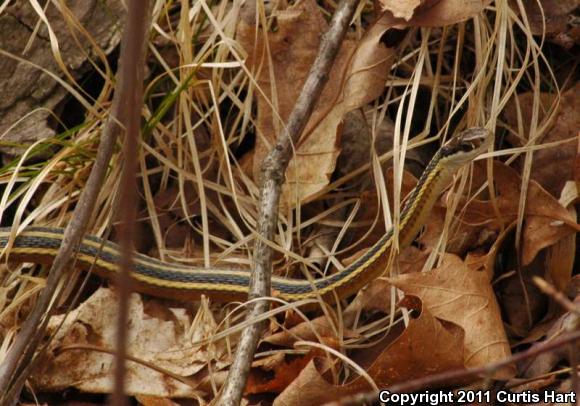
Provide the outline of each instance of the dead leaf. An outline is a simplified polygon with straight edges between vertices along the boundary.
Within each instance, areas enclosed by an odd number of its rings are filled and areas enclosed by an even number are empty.
[[[525,220],[523,239],[522,264],[527,265],[533,260],[539,251],[574,233],[579,227],[576,222],[564,207],[535,181],[530,181],[527,191],[524,216]],[[495,161],[493,165],[493,177],[496,187],[496,197],[495,202],[478,200],[472,200],[462,213],[460,220],[468,225],[484,225],[491,230],[499,230],[517,219],[521,189],[521,179],[515,170],[502,163]],[[475,166],[481,170],[482,166]],[[475,177],[485,178],[480,175]],[[497,208],[496,212],[493,202]],[[501,217],[497,217],[498,213]]]
[[[538,184],[534,181],[530,181],[527,192],[525,212],[526,220],[523,236],[523,244],[522,261],[523,265],[530,264],[539,251],[574,233],[578,228],[575,220],[562,205]],[[501,196],[497,198],[502,214],[511,215],[516,215],[521,191],[521,180],[514,170],[499,163],[494,163],[494,173]],[[554,221],[559,219],[563,224]]]
[[[554,147],[534,151],[531,172],[531,178],[537,182],[555,197],[559,197],[566,181],[573,179],[574,171],[574,161],[580,141],[579,131],[580,125],[580,118],[577,113],[580,108],[580,82],[562,94],[557,114],[552,125],[541,140],[542,144],[567,140],[572,142],[567,142]],[[530,92],[518,95],[517,103],[508,103],[505,110],[506,119],[512,127],[518,128],[518,123],[522,125],[524,134],[529,134],[529,118],[533,113],[533,106],[536,95]],[[541,111],[548,110],[555,101],[556,94],[542,93],[539,98],[542,105]],[[522,146],[527,142],[527,138],[521,138],[511,135],[507,138],[514,146]],[[519,163],[520,171],[524,160],[520,158]]]
[[[539,1],[522,2],[530,25],[531,30],[534,35],[557,34],[565,31],[571,12],[580,5],[579,0],[543,0]],[[518,10],[517,4],[513,9]]]
[[[471,269],[477,271],[483,269],[486,273],[489,281],[494,279],[495,266],[498,254],[499,254],[505,240],[515,228],[516,224],[513,222],[498,235],[488,252],[483,256],[478,253],[468,253],[464,262]]]
[[[423,309],[417,319],[411,319],[408,326],[398,338],[391,343],[390,337],[386,337],[385,343],[379,342],[375,347],[382,349],[374,358],[374,362],[368,367],[367,371],[378,387],[386,387],[393,384],[431,375],[450,370],[462,368],[464,363],[465,333],[463,329],[454,324],[445,322],[434,316],[423,302]],[[369,388],[361,377],[350,385],[360,390]]]
[[[274,400],[274,406],[299,406],[319,405],[348,395],[352,393],[352,389],[342,386],[332,385],[323,377],[319,371],[320,366],[322,363],[320,359],[313,359],[308,364],[294,381]]]
[[[569,287],[572,264],[570,264],[570,253],[566,248],[559,260],[550,260],[551,252],[561,245],[569,246],[568,239],[573,238],[574,234],[563,239],[540,254],[529,265],[522,265],[519,271],[522,275],[517,275],[518,269],[517,258],[512,254],[515,250],[514,237],[516,222],[514,221],[502,230],[485,256],[479,253],[469,253],[464,262],[472,269],[485,269],[490,279],[495,277],[496,281],[494,282],[497,297],[510,335],[521,337],[529,335],[530,327],[537,329],[530,322],[546,316],[547,308],[546,299],[531,282],[531,276],[535,274],[544,277],[549,274],[551,280],[557,280],[565,287]],[[498,254],[502,254],[501,259],[501,275],[495,268],[498,258]]]
[[[382,0],[380,1],[383,11],[390,11],[394,17],[402,18],[408,21],[413,15],[415,9],[421,4],[421,0]]]
[[[409,274],[389,279],[391,283],[407,294],[419,297],[422,301],[424,309],[429,309],[434,317],[454,323],[465,331],[464,354],[464,367],[476,367],[503,360],[511,355],[510,346],[504,331],[499,307],[496,301],[487,273],[474,271],[467,267],[460,258],[450,254],[446,254],[441,266],[433,271]],[[513,374],[513,369],[508,368],[497,373],[497,377],[506,378]]]
[[[545,253],[541,252],[530,264],[518,268],[517,260],[509,254],[515,250],[513,234],[509,244],[503,245],[502,250],[506,263],[504,267],[504,272],[495,283],[495,291],[503,311],[505,324],[510,336],[524,337],[529,334],[530,330],[547,315],[548,307],[548,299],[533,282],[533,276],[543,276],[545,272]]]
[[[259,373],[259,370],[253,365],[246,387],[245,394],[272,393],[280,393],[293,381],[313,358],[313,352],[303,356],[299,356],[288,359],[281,353],[280,360],[267,368],[263,368],[267,373]]]
[[[576,255],[576,243],[577,233],[574,233],[562,239],[555,244],[548,248],[545,268],[549,271],[550,279],[558,290],[563,291],[567,290],[571,280],[574,269],[574,263]],[[574,203],[579,197],[579,192],[575,182],[567,182],[562,191],[562,195],[559,200],[563,207],[566,207],[572,218],[577,220],[578,218]]]
[[[137,395],[136,398],[140,405],[147,406],[178,406],[179,404],[174,402],[167,398],[163,398],[154,396],[141,395]]]
[[[565,291],[570,284],[570,280],[574,271],[574,260],[576,256],[576,233],[564,238],[548,248],[545,270],[546,268],[550,274],[550,279],[559,291]]]
[[[482,9],[483,1],[471,1],[467,6],[464,1],[450,0],[439,2],[406,24],[388,14],[371,26],[358,44],[348,40],[344,41],[329,76],[329,80],[305,129],[295,148],[295,154],[288,167],[281,200],[282,207],[292,207],[316,193],[326,186],[335,168],[337,158],[340,152],[338,127],[345,114],[373,100],[382,93],[388,71],[394,56],[394,48],[386,48],[381,41],[386,31],[390,29],[421,25],[430,26],[440,26],[454,23],[471,17]],[[314,0],[301,0],[291,7],[276,14],[276,29],[266,34],[262,31],[256,32],[255,13],[252,7],[245,11],[238,27],[237,39],[248,52],[247,65],[251,71],[257,72],[257,82],[263,92],[258,95],[258,136],[253,161],[253,176],[258,178],[263,160],[290,114],[317,52],[317,45],[327,26]],[[398,41],[389,46],[397,46]]]
[[[358,45],[348,39],[344,41],[329,76],[329,80],[296,148],[295,155],[288,168],[281,202],[287,206],[292,206],[316,192],[326,185],[334,169],[339,152],[337,127],[345,114],[376,98],[383,90],[393,52],[380,43],[380,39],[386,28],[371,28]],[[255,178],[259,176],[262,160],[280,131],[281,126],[286,122],[318,50],[318,44],[327,25],[316,3],[311,0],[303,0],[288,9],[277,13],[277,31],[267,33],[268,47],[272,56],[271,61],[266,57],[263,31],[256,34],[254,19],[242,20],[238,29],[238,40],[249,52],[247,63],[250,70],[257,71],[259,85],[271,104],[261,94],[258,99],[258,138],[256,144],[253,173]],[[274,107],[278,113],[279,118],[271,112]]]
[[[564,346],[556,350],[540,354],[527,362],[522,371],[522,376],[527,377],[534,377],[543,375],[549,373],[556,365],[559,362],[567,357],[569,353],[569,346]],[[544,344],[547,341],[555,339],[567,332],[577,330],[580,321],[577,314],[566,312],[553,323],[546,336],[545,340],[534,343],[531,348]],[[579,300],[575,300],[576,307],[579,303]]]
[[[72,345],[88,345],[112,350],[115,346],[117,318],[117,296],[111,289],[101,288],[64,319],[64,315],[52,317],[49,326],[49,333],[53,333],[64,322],[51,343],[45,360],[33,376],[34,387],[38,390],[52,391],[70,387],[89,393],[110,393],[112,389],[112,375],[114,359],[111,354],[85,350],[60,350]],[[215,332],[217,326],[206,304],[201,306],[192,323],[184,309],[169,309],[155,304],[153,300],[146,305],[136,293],[130,296],[130,308],[127,350],[129,355],[183,377],[191,376],[205,368],[208,362],[216,363],[215,369],[223,368],[226,351],[222,345],[212,345],[208,347],[191,346],[193,342],[211,337]],[[200,394],[190,386],[135,362],[127,362],[126,393],[134,395],[144,395],[160,397],[196,397]]]
[[[485,6],[490,3],[490,0],[427,0],[415,11],[415,15],[409,20],[408,25],[418,27],[439,27],[458,23],[473,17],[482,12]]]
[[[253,179],[259,179],[262,162],[287,119],[291,111],[316,55],[320,38],[326,30],[327,24],[314,1],[305,0],[276,13],[276,32],[256,31],[253,6],[247,13],[249,17],[242,18],[238,26],[237,39],[248,52],[247,65],[252,72],[256,72],[258,84],[263,93],[259,93],[257,104],[258,110],[257,127],[258,135],[253,160]],[[291,167],[293,172],[287,175],[287,182],[292,187],[298,187],[303,178],[308,179],[310,184],[326,183],[334,168],[335,159],[340,152],[337,148],[336,128],[310,148],[301,150],[303,158],[300,163]],[[318,105],[320,110],[328,109],[338,94],[342,75],[354,46],[353,41],[345,41],[341,48],[329,77],[329,82],[322,94]],[[320,112],[315,111],[311,120],[320,120]],[[296,199],[282,198],[282,202],[288,204]],[[307,169],[303,174],[300,168],[307,162]]]
[[[368,373],[378,387],[386,387],[394,383],[408,380],[462,367],[463,363],[463,353],[462,348],[464,337],[464,333],[462,329],[450,323],[442,322],[430,314],[428,310],[424,309],[417,319],[411,319],[408,326],[404,331],[394,342],[389,336],[374,346],[377,356],[373,358],[373,363],[367,369]],[[274,405],[279,406],[310,405],[319,405],[351,394],[370,389],[368,382],[363,378],[357,378],[351,383],[340,386],[331,384],[326,380],[319,363],[314,358],[300,374],[274,401]]]
[[[496,192],[495,201],[472,199],[466,207],[459,206],[458,212],[458,223],[450,237],[449,247],[452,252],[462,254],[466,248],[472,246],[484,236],[486,241],[495,236],[489,232],[497,232],[508,226],[517,219],[521,189],[521,178],[515,170],[497,161],[493,165],[493,176]],[[532,180],[528,186],[524,215],[525,222],[523,232],[522,265],[528,265],[541,250],[554,244],[572,234],[579,229],[574,219],[561,204],[536,182]],[[443,228],[445,217],[445,203],[435,205],[430,221],[426,223],[425,232],[418,238],[422,244],[428,247],[436,246]],[[476,170],[474,186],[479,184],[478,180],[486,179],[483,166],[478,164]],[[495,203],[497,211],[493,208]]]

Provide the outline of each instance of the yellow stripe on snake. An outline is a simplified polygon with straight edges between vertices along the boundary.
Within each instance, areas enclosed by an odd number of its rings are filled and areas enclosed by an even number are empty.
[[[247,296],[250,274],[249,270],[214,269],[198,268],[164,262],[142,254],[135,254],[133,277],[137,283],[137,290],[155,296],[181,300],[195,300],[203,294],[219,301],[244,300]],[[493,135],[485,129],[473,128],[460,133],[441,147],[434,156],[403,206],[398,227],[398,237],[399,247],[405,247],[411,243],[427,219],[437,199],[459,169],[485,151],[493,139]],[[381,238],[363,255],[347,267],[331,275],[311,280],[292,279],[274,276],[272,280],[273,295],[287,301],[322,297],[326,300],[332,300],[336,297],[344,297],[357,291],[369,282],[383,274],[386,270],[394,239],[392,230]],[[55,256],[62,241],[63,229],[33,226],[27,228],[17,235],[8,251],[9,261],[50,263]],[[107,278],[113,278],[117,272],[120,250],[116,244],[93,236],[86,236],[82,242],[75,263],[80,268],[89,270]],[[0,249],[8,244],[12,232],[11,228],[0,228]]]

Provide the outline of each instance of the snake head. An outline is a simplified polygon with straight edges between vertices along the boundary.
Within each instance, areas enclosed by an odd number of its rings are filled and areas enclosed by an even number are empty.
[[[449,161],[460,166],[471,161],[479,155],[487,150],[493,139],[493,133],[484,128],[475,127],[466,130],[453,137],[440,148],[441,158]]]

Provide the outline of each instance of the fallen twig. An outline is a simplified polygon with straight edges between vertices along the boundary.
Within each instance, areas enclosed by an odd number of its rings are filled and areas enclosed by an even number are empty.
[[[319,52],[286,124],[277,138],[275,146],[266,157],[262,165],[262,173],[257,231],[258,235],[254,247],[252,276],[250,281],[249,300],[270,295],[271,285],[272,251],[266,241],[272,241],[277,224],[279,200],[285,172],[292,155],[292,147],[304,129],[326,82],[331,68],[359,0],[342,0],[332,19],[328,30],[321,42]],[[264,322],[251,324],[243,330],[236,353],[221,394],[220,405],[236,406],[240,404],[257,344],[261,334]],[[249,306],[247,320],[254,320],[268,309],[269,301],[256,301]]]
[[[411,393],[428,388],[435,387],[460,379],[471,378],[482,376],[489,376],[494,372],[499,370],[507,366],[512,365],[545,352],[549,352],[566,345],[580,340],[580,331],[577,331],[564,335],[554,340],[548,341],[531,348],[528,350],[514,355],[502,361],[480,367],[467,369],[457,369],[393,385],[385,389],[392,393]],[[366,404],[372,404],[378,401],[379,393],[375,391],[362,393],[327,403],[323,406],[354,406]]]
[[[125,365],[127,354],[127,326],[129,307],[129,296],[131,292],[131,273],[133,266],[133,246],[136,217],[137,197],[136,174],[138,167],[138,147],[140,140],[140,126],[141,110],[143,103],[143,83],[145,59],[147,46],[147,35],[150,25],[149,13],[150,9],[148,0],[131,0],[128,5],[128,13],[126,27],[124,34],[127,38],[123,42],[128,45],[121,50],[121,76],[128,79],[123,81],[123,87],[119,92],[124,95],[123,122],[126,132],[123,154],[124,162],[120,184],[119,203],[119,230],[121,250],[120,271],[117,282],[118,292],[118,314],[115,359],[114,386],[112,405],[121,406],[126,404],[125,389]]]
[[[92,214],[98,194],[102,186],[121,126],[118,121],[123,115],[123,101],[132,99],[132,95],[124,94],[127,90],[126,81],[131,78],[124,76],[128,73],[121,69],[117,77],[116,87],[109,116],[104,126],[98,150],[91,172],[83,189],[70,221],[65,230],[62,242],[58,253],[55,258],[46,281],[46,286],[42,291],[33,309],[23,325],[14,342],[0,366],[0,386],[3,390],[0,399],[0,404],[7,405],[16,402],[30,370],[31,360],[40,342],[44,336],[47,324],[54,310],[54,304],[59,301],[54,299],[59,285],[78,249],[86,230],[88,222]],[[135,44],[129,43],[137,37],[125,34],[123,38],[120,58],[121,64],[128,49],[135,48]],[[126,32],[130,27],[125,26]]]

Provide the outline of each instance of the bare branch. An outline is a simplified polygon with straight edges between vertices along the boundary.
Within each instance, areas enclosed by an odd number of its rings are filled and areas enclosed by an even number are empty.
[[[129,309],[129,296],[131,292],[131,272],[133,268],[133,245],[135,228],[137,200],[136,177],[138,166],[137,156],[140,139],[140,126],[141,110],[143,103],[143,81],[148,29],[149,29],[149,0],[131,0],[128,5],[128,15],[125,33],[126,37],[121,54],[121,71],[120,75],[128,79],[124,81],[122,90],[125,114],[123,123],[126,129],[126,134],[123,154],[124,162],[120,187],[120,235],[121,251],[120,271],[117,282],[119,302],[115,359],[114,388],[112,404],[116,406],[122,406],[127,403],[124,390],[125,384],[125,361],[127,354],[127,324]]]
[[[393,385],[387,388],[391,393],[410,393],[429,388],[437,387],[443,384],[467,378],[474,378],[480,376],[488,376],[501,369],[508,366],[536,356],[542,353],[553,351],[567,345],[577,342],[580,338],[580,330],[563,335],[556,339],[544,342],[525,351],[512,356],[502,361],[480,367],[467,369],[457,369]],[[371,404],[377,401],[379,394],[375,391],[362,393],[325,404],[324,406],[357,406],[367,404]]]
[[[124,101],[133,99],[133,95],[126,95],[127,88],[125,84],[130,77],[124,76],[128,73],[122,68],[117,76],[117,81],[110,114],[104,127],[96,157],[85,187],[82,192],[71,219],[65,230],[62,242],[59,251],[54,260],[46,282],[46,286],[42,291],[33,309],[23,325],[14,342],[0,366],[0,388],[4,388],[0,400],[0,404],[11,404],[15,403],[30,370],[30,363],[39,343],[44,336],[47,323],[54,310],[54,303],[59,302],[53,298],[57,292],[57,287],[68,269],[72,259],[77,251],[85,233],[88,222],[93,212],[96,200],[104,180],[117,138],[122,128],[119,122],[123,115]],[[128,41],[132,37],[125,32],[122,44],[121,65],[126,48],[132,48]]]
[[[262,166],[262,174],[257,232],[259,236],[256,240],[254,248],[253,261],[254,266],[250,283],[249,299],[269,296],[271,289],[272,250],[265,242],[273,239],[278,217],[278,209],[281,187],[287,167],[291,157],[292,147],[304,129],[321,93],[359,0],[342,0],[330,22],[330,26],[321,43],[318,55],[311,69],[286,125],[278,137],[275,146],[266,157]],[[257,344],[264,326],[264,322],[250,324],[242,333],[236,352],[235,357],[222,391],[220,405],[236,406],[240,404]],[[269,304],[265,301],[258,301],[250,305],[246,320],[254,320],[268,309]]]

